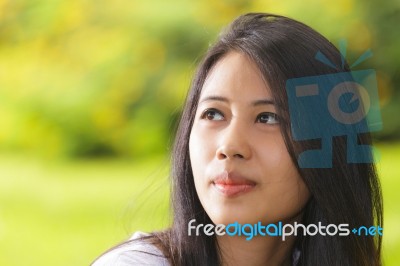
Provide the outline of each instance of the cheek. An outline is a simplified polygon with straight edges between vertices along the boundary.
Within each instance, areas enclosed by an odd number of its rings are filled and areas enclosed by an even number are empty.
[[[279,173],[281,173],[291,169],[295,168],[287,150],[286,146],[281,135],[277,135],[272,137],[266,138],[265,137],[260,141],[258,145],[253,145],[257,150],[256,154],[258,154],[259,160],[261,165],[268,167],[268,171],[276,171]]]
[[[190,136],[189,143],[189,151],[192,165],[203,164],[208,161],[213,159],[213,155],[215,155],[215,139],[214,141],[215,136],[211,136],[210,132],[206,132],[202,130],[195,124],[192,129]]]
[[[204,135],[194,126],[190,135],[189,144],[189,152],[192,171],[196,192],[202,205],[205,206],[205,202],[204,202],[207,198],[207,186],[205,170],[212,160],[212,141]]]
[[[213,143],[211,138],[207,138],[207,135],[203,133],[194,125],[192,131],[190,135],[189,144],[189,152],[190,158],[193,174],[195,181],[199,179],[203,178],[203,171],[212,158],[213,152],[212,153],[213,147]]]
[[[305,206],[308,201],[310,197],[310,194],[308,189],[304,182],[300,176],[296,176],[292,181],[291,184],[291,190],[292,191],[288,192],[288,196],[286,200],[287,204],[286,207],[286,211],[295,213],[299,213],[303,211]]]
[[[199,139],[197,133],[192,130],[189,141],[189,154],[192,167],[193,171],[197,168],[196,165],[200,162],[199,158],[202,150],[201,149],[201,140]]]
[[[290,156],[282,137],[277,136],[264,141],[259,147],[269,147],[267,148],[259,148],[258,153],[260,165],[265,185],[263,188],[263,194],[265,198],[275,203],[269,206],[269,212],[272,217],[284,220],[293,216],[300,212],[304,207],[310,196],[309,190],[298,172]]]

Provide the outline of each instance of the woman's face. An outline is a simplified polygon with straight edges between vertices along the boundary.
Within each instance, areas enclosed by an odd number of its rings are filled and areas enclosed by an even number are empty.
[[[269,223],[281,221],[290,221],[301,213],[309,197],[309,192],[294,165],[287,150],[280,130],[279,117],[276,116],[277,108],[273,103],[271,91],[263,81],[261,72],[253,62],[241,53],[235,52],[230,52],[218,61],[207,78],[203,87],[190,137],[189,145],[191,164],[197,193],[204,209],[215,224],[226,224],[234,222],[245,223]]]

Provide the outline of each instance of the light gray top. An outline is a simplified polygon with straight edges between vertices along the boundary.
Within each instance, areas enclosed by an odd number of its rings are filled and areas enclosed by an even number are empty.
[[[104,254],[95,261],[91,266],[121,266],[144,265],[171,266],[170,264],[163,254],[155,245],[140,240],[126,243]],[[300,255],[300,251],[296,249],[293,253],[293,266],[297,265]],[[150,235],[142,232],[137,232],[129,239],[131,240],[138,239],[144,236]]]
[[[96,260],[91,266],[121,266],[144,265],[151,265],[170,266],[168,261],[160,250],[155,246],[145,241],[137,241],[133,241],[122,245],[106,253]],[[131,240],[138,239],[144,236],[149,235],[141,232],[137,232],[129,239]]]

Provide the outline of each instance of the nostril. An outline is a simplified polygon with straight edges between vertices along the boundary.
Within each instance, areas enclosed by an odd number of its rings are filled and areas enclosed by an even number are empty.
[[[249,152],[244,152],[246,153],[241,152],[239,148],[238,147],[234,147],[222,146],[216,152],[216,158],[220,159],[218,160],[233,159],[246,159],[250,157]]]
[[[225,154],[221,153],[218,155],[219,159],[226,159],[227,157]]]

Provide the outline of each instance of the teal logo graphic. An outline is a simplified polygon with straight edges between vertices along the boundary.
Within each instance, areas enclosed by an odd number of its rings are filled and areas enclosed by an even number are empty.
[[[291,125],[291,129],[294,140],[301,141],[315,139],[321,139],[321,148],[317,150],[306,150],[299,155],[298,161],[300,168],[332,168],[332,138],[336,136],[347,136],[347,163],[369,163],[373,161],[371,145],[360,145],[357,140],[358,134],[382,130],[382,124],[380,111],[376,77],[376,73],[373,69],[345,72],[331,74],[290,79],[286,83],[286,90],[288,97]],[[318,52],[315,58],[332,68],[339,69],[326,58],[322,53]],[[357,65],[372,55],[368,49],[350,68]],[[340,69],[343,69],[346,50],[345,42],[340,42],[340,48],[342,59],[342,65]]]

